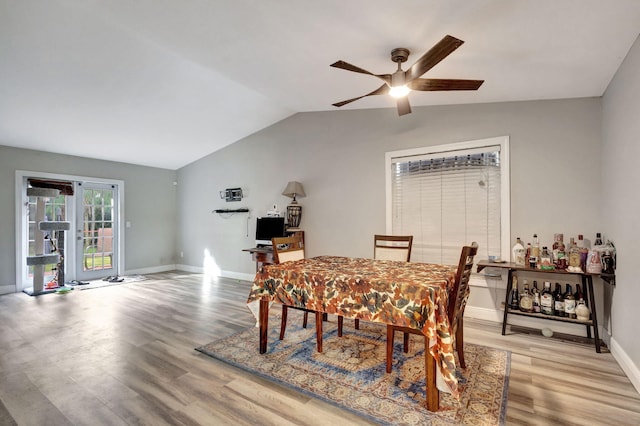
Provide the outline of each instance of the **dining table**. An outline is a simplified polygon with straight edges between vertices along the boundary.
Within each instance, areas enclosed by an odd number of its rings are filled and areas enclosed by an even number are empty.
[[[438,370],[444,385],[444,389],[459,400],[460,392],[455,372],[456,366],[454,354],[453,338],[447,313],[450,291],[454,286],[456,266],[426,263],[380,260],[334,256],[319,256],[283,263],[263,266],[256,274],[247,302],[251,304],[259,303],[259,350],[261,354],[267,351],[268,312],[270,304],[274,302],[318,312],[389,325],[393,325],[420,330],[429,349],[425,351],[426,406],[429,411],[439,410],[439,390],[435,383]]]

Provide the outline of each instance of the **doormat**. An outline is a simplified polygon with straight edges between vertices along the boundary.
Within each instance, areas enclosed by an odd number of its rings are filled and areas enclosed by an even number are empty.
[[[78,290],[85,290],[106,287],[123,284],[148,280],[144,275],[135,275],[117,276],[112,276],[106,277],[102,279],[89,281],[83,281],[73,280],[66,283],[67,285],[72,287]]]
[[[359,330],[345,327],[343,337],[338,337],[335,321],[325,322],[324,329],[323,354],[316,351],[315,327],[302,328],[301,316],[290,310],[285,340],[279,341],[279,319],[270,317],[267,354],[258,354],[259,328],[252,327],[195,349],[200,352],[267,379],[357,414],[371,421],[386,425],[423,425],[427,424],[448,425],[501,425],[505,422],[510,366],[510,352],[468,343],[464,347],[467,369],[457,371],[462,392],[460,402],[447,393],[440,392],[440,410],[434,413],[427,410],[424,371],[424,340],[412,335],[408,355],[402,352],[402,333],[397,333],[399,339],[395,342],[393,371],[388,375],[385,370],[386,344],[386,326],[361,321]]]

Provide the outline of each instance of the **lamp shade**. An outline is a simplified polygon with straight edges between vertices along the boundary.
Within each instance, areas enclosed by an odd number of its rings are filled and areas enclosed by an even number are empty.
[[[285,189],[281,194],[292,198],[295,200],[297,196],[300,197],[305,197],[306,195],[304,191],[301,183],[296,181],[289,181]]]

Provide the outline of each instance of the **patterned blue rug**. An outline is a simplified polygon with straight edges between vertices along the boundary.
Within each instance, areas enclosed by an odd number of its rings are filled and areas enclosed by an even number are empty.
[[[409,353],[405,355],[402,350],[402,333],[397,333],[398,339],[395,343],[393,372],[388,375],[385,371],[386,327],[361,321],[359,330],[353,329],[352,322],[346,321],[343,337],[338,338],[335,317],[324,323],[323,354],[316,351],[315,326],[312,319],[307,329],[301,328],[302,318],[299,311],[290,310],[285,340],[278,340],[280,319],[272,315],[270,322],[267,353],[260,355],[258,351],[259,331],[257,327],[252,327],[233,335],[197,348],[198,351],[260,376],[348,410],[376,423],[399,425],[457,425],[461,424],[482,425],[504,425],[510,363],[510,352],[465,343],[466,369],[457,372],[463,391],[459,402],[445,392],[440,393],[440,412],[430,413],[425,407],[424,353],[424,339],[412,334]]]

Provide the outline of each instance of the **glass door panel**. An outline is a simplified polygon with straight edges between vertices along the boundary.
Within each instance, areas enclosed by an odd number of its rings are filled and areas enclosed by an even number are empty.
[[[77,247],[76,279],[81,280],[97,279],[117,275],[117,257],[115,251],[117,247],[117,227],[116,218],[113,213],[117,210],[117,189],[116,185],[108,185],[83,182],[78,184],[78,193],[82,202],[78,205]]]

